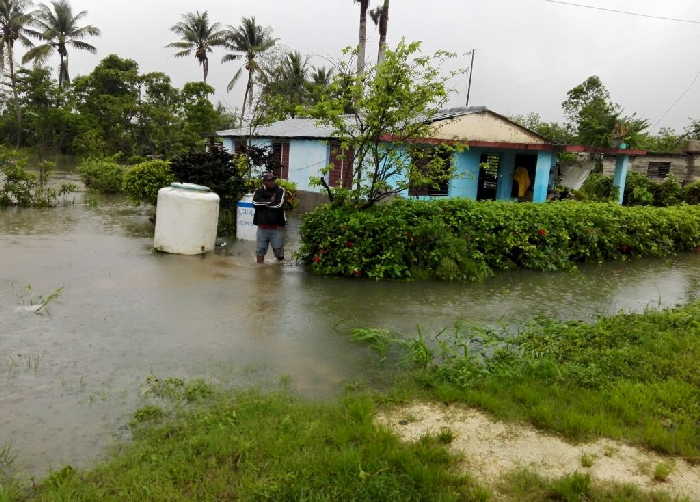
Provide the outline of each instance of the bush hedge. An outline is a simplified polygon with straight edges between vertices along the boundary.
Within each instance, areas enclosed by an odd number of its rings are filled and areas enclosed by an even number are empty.
[[[125,168],[116,162],[110,160],[94,159],[85,159],[78,167],[78,171],[84,184],[89,188],[105,193],[118,193],[122,191]]]
[[[633,257],[662,257],[700,247],[700,207],[687,205],[662,208],[643,206],[625,207],[612,203],[585,203],[570,201],[541,204],[453,200],[433,202],[398,200],[364,211],[341,206],[325,205],[306,215],[301,229],[302,246],[298,255],[318,274],[391,279],[436,278],[446,280],[480,280],[498,271],[520,268],[544,271],[572,270],[580,263],[621,260]]]
[[[157,201],[158,191],[162,188],[168,186],[175,181],[175,177],[171,171],[169,162],[160,160],[153,160],[138,164],[128,169],[124,176],[124,190],[129,197],[136,202],[143,202],[155,205]]]

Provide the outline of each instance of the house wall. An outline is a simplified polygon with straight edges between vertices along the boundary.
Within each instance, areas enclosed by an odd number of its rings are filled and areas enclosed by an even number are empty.
[[[684,154],[649,154],[645,156],[631,158],[630,171],[646,176],[650,162],[668,162],[671,164],[670,173],[682,183],[689,183],[693,181],[695,177],[693,156]],[[603,174],[607,176],[613,176],[615,171],[616,163],[615,157],[605,157],[603,163]]]
[[[435,124],[433,137],[441,139],[463,139],[469,141],[480,141],[535,144],[545,144],[546,141],[531,133],[490,113],[482,113],[466,115],[453,119],[441,121]]]
[[[329,162],[329,146],[327,142],[319,140],[290,140],[289,175],[289,180],[296,183],[298,189],[308,191],[318,191],[318,187],[311,187],[308,180],[312,177],[320,177],[322,169],[328,166]]]

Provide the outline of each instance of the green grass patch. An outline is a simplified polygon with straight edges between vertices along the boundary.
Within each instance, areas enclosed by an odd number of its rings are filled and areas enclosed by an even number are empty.
[[[436,438],[426,438],[414,444],[401,443],[393,434],[372,424],[376,406],[370,397],[349,397],[334,403],[311,403],[298,400],[285,393],[264,394],[252,392],[217,396],[210,405],[203,406],[163,425],[136,429],[135,441],[109,462],[89,472],[78,472],[68,468],[53,474],[24,500],[51,501],[219,501],[223,500],[406,501],[430,500],[443,501],[489,501],[490,493],[468,477],[457,473],[454,468],[456,460]]]
[[[555,501],[570,502],[665,502],[679,501],[688,499],[675,498],[661,492],[645,492],[631,485],[599,484],[594,484],[588,474],[575,473],[556,480],[547,480],[530,471],[523,470],[511,473],[504,477],[498,488],[500,492],[511,500],[521,502]]]
[[[463,403],[481,408],[502,419],[527,421],[542,429],[554,431],[574,440],[585,440],[608,437],[642,445],[662,453],[682,456],[693,462],[700,461],[700,370],[700,301],[681,308],[641,314],[622,314],[590,323],[538,320],[515,335],[459,325],[448,335],[443,334],[433,343],[435,356],[425,369],[417,370],[392,394],[392,399],[406,400],[415,399],[417,392],[424,398]],[[411,343],[404,341],[398,347],[406,347]],[[422,356],[417,365],[425,366]]]

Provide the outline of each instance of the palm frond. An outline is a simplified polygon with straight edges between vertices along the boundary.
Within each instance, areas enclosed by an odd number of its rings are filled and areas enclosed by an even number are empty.
[[[93,54],[97,53],[97,48],[94,46],[88,43],[82,41],[76,40],[72,40],[68,42],[69,44],[77,49],[82,50],[89,52]]]
[[[44,44],[35,47],[31,49],[25,53],[22,59],[23,65],[33,60],[37,64],[41,64],[45,62],[51,55],[54,51],[54,47],[50,44]]]
[[[231,92],[239,80],[243,73],[244,68],[240,68],[236,73],[227,86],[227,92]]]
[[[221,62],[225,63],[242,59],[242,56],[238,54],[234,54],[230,53],[232,54],[227,54],[223,56]]]

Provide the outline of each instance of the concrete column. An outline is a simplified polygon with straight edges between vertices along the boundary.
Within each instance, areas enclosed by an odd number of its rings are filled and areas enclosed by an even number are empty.
[[[630,157],[627,155],[617,155],[616,160],[616,164],[613,181],[614,186],[618,188],[618,202],[622,205],[624,198],[624,193],[627,175],[629,170],[630,162]]]
[[[477,198],[480,167],[481,152],[470,150],[455,153],[455,177],[450,181],[449,188],[449,197],[455,197],[468,198],[474,200]]]
[[[546,151],[540,151],[537,157],[536,172],[533,190],[533,202],[541,203],[542,202],[546,202],[552,166],[552,152]]]
[[[496,200],[504,200],[508,201],[512,199],[513,182],[513,178],[515,166],[515,159],[516,153],[513,151],[506,151],[502,153],[500,168],[498,175],[498,182],[497,187]]]

